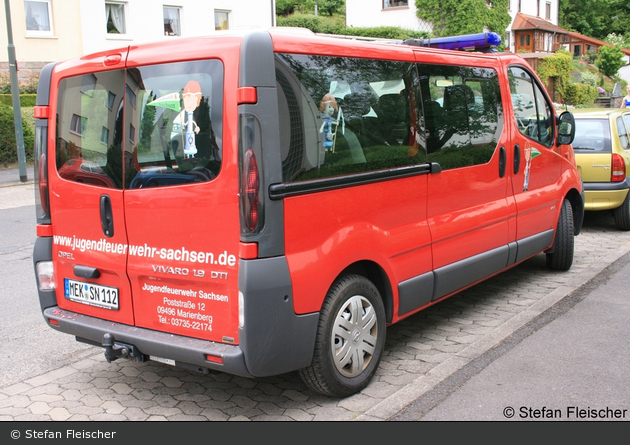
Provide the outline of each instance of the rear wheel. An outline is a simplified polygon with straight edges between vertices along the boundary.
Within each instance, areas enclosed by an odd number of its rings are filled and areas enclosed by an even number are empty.
[[[565,199],[563,203],[554,239],[554,243],[550,252],[546,254],[546,262],[548,267],[553,270],[569,270],[572,264],[574,251],[574,229],[572,207],[570,202]]]
[[[620,230],[626,231],[630,231],[630,192],[629,192],[621,206],[613,210],[614,219],[616,228]]]
[[[329,291],[321,311],[313,360],[310,366],[299,371],[301,378],[311,389],[328,396],[343,397],[356,393],[368,385],[378,367],[384,347],[386,326],[384,305],[379,292],[372,282],[360,275],[347,275],[337,280]]]

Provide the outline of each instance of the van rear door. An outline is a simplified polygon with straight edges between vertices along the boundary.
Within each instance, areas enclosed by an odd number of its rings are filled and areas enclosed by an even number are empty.
[[[224,131],[225,115],[236,117],[236,97],[230,97],[230,106],[226,105],[224,86],[235,95],[238,76],[235,72],[237,49],[206,48],[208,54],[222,54],[228,59],[186,60],[186,48],[170,48],[167,55],[159,44],[131,49],[127,65],[126,91],[129,98],[125,114],[124,160],[129,169],[125,179],[124,205],[129,246],[128,271],[133,297],[136,326],[187,336],[228,343],[238,343],[238,281],[237,273],[240,227],[237,166],[231,145],[235,135]],[[205,51],[201,40],[195,48],[195,58]],[[181,59],[168,61],[169,53]]]
[[[49,152],[50,205],[52,217],[53,251],[55,276],[60,278],[57,284],[57,299],[59,308],[117,322],[134,324],[133,311],[129,282],[126,273],[127,239],[125,225],[123,195],[123,166],[121,161],[122,127],[125,77],[124,64],[127,52],[119,51],[94,56],[89,59],[58,64],[53,72],[52,85],[58,85],[58,95],[52,97],[50,105],[56,117],[51,123],[51,128],[55,128],[54,151]]]

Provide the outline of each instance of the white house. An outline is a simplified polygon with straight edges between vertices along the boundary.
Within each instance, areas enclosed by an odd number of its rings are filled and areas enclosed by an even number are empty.
[[[416,0],[346,0],[346,26],[362,27],[395,26],[412,30],[432,32],[431,25],[417,18]],[[541,18],[553,24],[558,26],[559,0],[510,0],[508,10],[513,20],[506,30],[503,37],[507,47],[512,46],[512,25],[517,13],[525,14]]]
[[[269,27],[275,25],[275,0],[61,0],[9,0],[13,41],[21,80],[25,79],[49,62],[63,60],[99,51],[127,46],[149,41],[156,41],[187,36],[205,35],[223,29],[235,29],[245,27]],[[8,71],[8,50],[0,51],[0,72]],[[0,47],[8,48],[8,33],[0,31]],[[5,7],[0,9],[0,23],[6,23]]]

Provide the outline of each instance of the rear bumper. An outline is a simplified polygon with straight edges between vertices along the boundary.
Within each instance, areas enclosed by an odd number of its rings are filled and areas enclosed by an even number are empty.
[[[55,306],[44,309],[43,314],[50,327],[58,331],[73,335],[79,340],[85,340],[89,343],[102,345],[103,337],[106,333],[113,335],[116,341],[134,345],[145,355],[175,360],[176,365],[184,366],[189,365],[246,377],[253,377],[246,368],[243,351],[237,346],[211,342],[117,323],[64,310]],[[208,355],[221,358],[223,363],[218,363],[207,360]],[[59,325],[53,324],[49,320],[54,320]]]
[[[618,208],[622,205],[627,195],[630,188],[628,181],[617,183],[584,183],[585,206],[585,210],[589,211],[606,210]]]

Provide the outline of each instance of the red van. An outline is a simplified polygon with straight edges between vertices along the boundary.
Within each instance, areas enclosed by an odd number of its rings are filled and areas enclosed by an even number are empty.
[[[178,39],[103,52],[47,66],[41,74],[36,106],[37,240],[33,251],[42,315],[52,328],[104,349],[106,359],[153,360],[202,372],[219,371],[247,377],[269,376],[298,370],[309,388],[339,398],[359,391],[369,383],[382,357],[387,326],[544,251],[551,269],[567,270],[573,262],[573,238],[579,233],[583,215],[583,193],[571,146],[575,123],[570,112],[558,116],[541,83],[528,64],[516,55],[429,48],[415,45],[351,40],[278,29]]]

